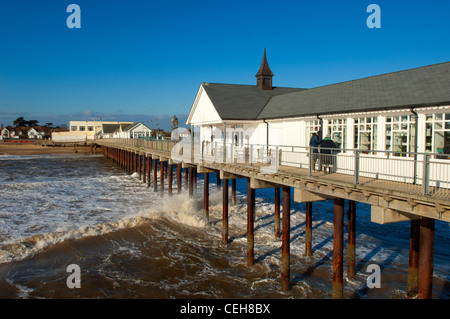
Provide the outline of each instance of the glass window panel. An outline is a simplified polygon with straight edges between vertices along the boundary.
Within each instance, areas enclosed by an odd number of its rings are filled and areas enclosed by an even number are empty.
[[[360,138],[360,149],[365,150],[371,149],[370,148],[370,133],[362,132],[361,132],[359,136]]]
[[[442,120],[443,118],[443,114],[439,113],[440,114],[435,114],[435,120]]]
[[[377,127],[375,124],[373,127],[373,149],[376,150],[377,150]]]
[[[436,122],[435,125],[435,129],[437,130],[441,130],[442,128],[442,123],[440,122]]]
[[[432,150],[432,146],[431,142],[432,136],[432,127],[431,123],[427,123],[426,126],[426,141],[425,145],[426,151],[431,152]]]
[[[442,154],[444,149],[444,132],[435,132],[434,136],[435,152],[438,153]]]

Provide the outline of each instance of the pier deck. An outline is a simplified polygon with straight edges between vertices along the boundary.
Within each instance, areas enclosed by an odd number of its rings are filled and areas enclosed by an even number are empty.
[[[431,187],[426,195],[422,194],[423,185],[416,185],[409,183],[398,182],[367,177],[359,177],[358,184],[354,184],[353,175],[338,173],[326,174],[322,171],[314,171],[310,176],[308,169],[289,166],[279,165],[276,173],[270,174],[264,174],[260,172],[261,168],[266,165],[259,163],[219,163],[203,161],[196,163],[187,161],[182,164],[234,174],[234,178],[247,178],[268,183],[265,187],[277,187],[288,186],[311,193],[316,201],[330,199],[337,197],[352,200],[369,204],[403,213],[412,218],[419,216],[450,222],[450,189],[444,188]],[[96,140],[97,144],[135,152],[154,157],[158,157],[167,160],[171,160],[171,145],[167,143],[154,148],[150,146],[134,146],[111,140]],[[293,201],[304,201],[295,197]]]

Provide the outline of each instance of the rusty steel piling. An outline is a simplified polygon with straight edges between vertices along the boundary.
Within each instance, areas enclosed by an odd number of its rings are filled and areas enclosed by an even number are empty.
[[[420,238],[420,220],[416,219],[410,221],[410,238],[409,257],[408,280],[407,289],[407,293],[408,297],[413,297],[417,295],[418,291],[418,276],[419,260]]]
[[[312,256],[312,209],[313,203],[311,202],[306,202],[305,209],[306,207],[305,214],[305,251],[304,255],[308,257]]]
[[[334,201],[334,221],[333,244],[333,270],[332,299],[343,299],[343,236],[344,214],[344,199],[340,198],[336,198]]]
[[[347,214],[348,226],[348,233],[347,254],[347,277],[353,279],[355,276],[356,249],[356,202],[349,199],[348,204],[348,210]]]
[[[254,227],[255,195],[255,189],[251,188],[250,180],[248,177],[247,182],[247,265],[251,267],[254,263]]]
[[[281,236],[280,229],[280,187],[275,187],[274,190],[275,194],[274,201],[274,234],[276,238],[279,238]]]
[[[209,223],[209,173],[205,172],[204,175],[204,190],[203,207],[205,214],[205,218],[207,223]]]
[[[282,242],[281,275],[281,287],[284,292],[289,291],[290,281],[290,187],[284,186],[282,188],[282,237]]]
[[[222,230],[222,243],[226,245],[227,244],[228,244],[228,197],[228,179],[223,179],[223,203]]]
[[[418,293],[418,299],[431,299],[432,295],[432,286],[433,264],[434,238],[435,224],[435,220],[430,218],[424,218],[420,219],[420,238],[419,261],[419,270]]]
[[[180,194],[182,190],[182,165],[183,164],[180,163],[176,164],[177,178],[177,193]]]

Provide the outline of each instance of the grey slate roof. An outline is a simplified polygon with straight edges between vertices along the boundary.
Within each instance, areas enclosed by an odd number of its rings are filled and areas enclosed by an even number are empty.
[[[257,117],[257,119],[267,119],[325,114],[366,111],[375,111],[391,109],[450,104],[450,62],[438,64],[371,77],[319,87],[288,94],[278,95],[271,98]]]
[[[130,130],[135,127],[135,126],[139,124],[140,123],[134,123],[130,124],[124,125],[122,127],[122,131],[125,132]]]
[[[297,92],[305,89],[292,88],[276,87],[272,90],[261,90],[259,87],[252,85],[216,84],[217,83],[202,83],[205,90],[222,120],[252,120],[256,119],[258,115],[271,97],[275,95]]]
[[[120,124],[102,124],[103,128],[103,132],[104,134],[113,133],[120,128]]]

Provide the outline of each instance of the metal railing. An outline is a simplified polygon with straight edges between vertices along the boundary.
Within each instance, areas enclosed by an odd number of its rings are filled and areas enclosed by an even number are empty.
[[[301,169],[297,172],[301,175],[330,177],[337,176],[344,177],[353,184],[359,184],[377,182],[396,182],[393,187],[402,186],[400,190],[423,195],[435,195],[440,191],[449,191],[444,197],[450,199],[450,156],[434,153],[421,153],[375,150],[345,149],[334,149],[281,145],[254,144],[238,145],[234,143],[214,142],[213,143],[186,138],[180,141],[132,139],[103,139],[106,142],[166,152],[175,161],[197,164],[202,163],[222,163],[248,165],[260,169],[261,173],[272,174],[290,169]]]

